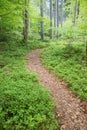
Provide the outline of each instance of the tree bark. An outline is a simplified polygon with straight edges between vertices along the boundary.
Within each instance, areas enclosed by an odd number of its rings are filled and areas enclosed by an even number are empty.
[[[74,13],[74,40],[76,40],[76,22],[77,16],[78,4],[78,0],[76,0],[75,4]]]
[[[54,18],[54,38],[56,34],[57,24],[57,1],[55,0],[54,4],[53,5]]]
[[[76,20],[77,14],[78,4],[78,0],[76,0],[74,11],[74,28],[76,25]]]
[[[41,40],[44,40],[44,23],[43,19],[44,15],[43,8],[43,0],[40,0],[40,5],[41,17],[42,21],[41,19]]]
[[[64,11],[63,13],[63,6],[64,2],[65,1],[61,0],[61,28],[63,25],[63,15]]]
[[[58,33],[59,21],[59,0],[57,0],[57,39],[58,37]]]
[[[50,0],[50,39],[52,39],[52,0]]]
[[[27,7],[29,3],[29,1],[27,0],[25,0],[25,9],[23,13],[24,21],[24,26],[23,30],[24,40],[25,45],[27,45],[28,37],[29,24],[29,16]]]
[[[80,10],[80,1],[78,1],[78,5],[77,12],[77,18],[79,16]]]

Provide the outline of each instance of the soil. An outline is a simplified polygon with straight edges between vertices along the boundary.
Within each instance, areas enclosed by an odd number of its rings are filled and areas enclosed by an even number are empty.
[[[87,101],[82,102],[80,99],[73,94],[72,93],[68,88],[67,84],[63,81],[62,81],[51,72],[45,68],[43,64],[41,62],[40,57],[40,53],[44,50],[40,49],[36,49],[38,50],[33,50],[32,52],[28,54],[27,58],[27,62],[28,68],[29,70],[35,72],[39,75],[40,79],[40,81],[43,85],[45,87],[49,90],[53,99],[56,103],[56,115],[59,119],[61,124],[60,125],[60,130],[87,130]]]

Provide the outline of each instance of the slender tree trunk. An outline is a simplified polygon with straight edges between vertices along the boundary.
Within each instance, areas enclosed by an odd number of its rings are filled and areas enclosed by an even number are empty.
[[[78,0],[76,0],[74,11],[74,28],[76,26],[76,22],[77,14],[78,4]]]
[[[57,0],[57,39],[58,37],[58,33],[59,21],[59,0]]]
[[[44,18],[43,9],[43,0],[40,0],[41,3],[40,4],[41,18],[42,19],[41,22],[41,40],[44,40],[44,25],[43,16]]]
[[[53,4],[54,16],[54,28],[58,27],[57,26],[57,5],[56,0],[54,4]]]
[[[70,0],[70,9],[69,18],[71,18],[72,10],[72,0]]]
[[[76,0],[75,4],[74,13],[74,40],[76,40],[76,22],[77,14],[78,4],[78,0]]]
[[[80,1],[78,1],[78,5],[77,12],[77,18],[79,16],[80,10]]]
[[[23,13],[24,23],[23,33],[24,37],[24,41],[25,45],[27,45],[28,37],[29,24],[29,16],[27,7],[29,3],[29,1],[27,0],[25,0],[25,9]]]
[[[55,0],[55,4],[54,2],[53,6],[54,18],[54,38],[56,34],[57,22],[57,1]]]
[[[50,39],[52,39],[52,0],[50,0]]]
[[[63,15],[64,11],[63,13],[63,6],[64,2],[65,1],[61,0],[61,28],[63,25]]]

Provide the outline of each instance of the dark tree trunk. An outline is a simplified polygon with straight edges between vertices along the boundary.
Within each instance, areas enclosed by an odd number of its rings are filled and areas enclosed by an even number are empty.
[[[52,39],[52,0],[50,0],[50,39]]]
[[[78,5],[77,12],[77,16],[79,16],[80,10],[80,1],[78,1]]]
[[[43,0],[40,0],[40,5],[41,17],[42,21],[41,19],[41,40],[44,40],[44,23],[43,19],[44,15],[43,8]]]

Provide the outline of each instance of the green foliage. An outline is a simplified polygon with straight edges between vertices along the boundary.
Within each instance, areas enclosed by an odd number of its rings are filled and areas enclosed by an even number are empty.
[[[42,42],[41,41],[36,39],[36,41],[34,38],[33,40],[29,40],[28,43],[28,47],[31,49],[37,49],[38,48],[39,49],[47,47],[50,45],[49,42],[50,41],[44,42],[46,41]]]
[[[79,6],[78,4],[78,9],[76,11],[76,25],[74,25],[74,21],[75,9],[76,0],[70,1],[71,0],[66,0],[65,9],[67,11],[63,12],[66,14],[66,19],[63,24],[63,26],[61,29],[60,25],[57,30],[58,30],[58,32],[59,38],[66,39],[76,40],[81,39],[79,40],[84,41],[86,38],[87,40],[87,12],[86,14],[87,10],[87,1],[85,0],[78,0]]]
[[[18,43],[16,44],[9,43],[12,44],[13,48],[11,46],[10,50],[8,50],[6,44],[2,44],[1,56],[2,64],[0,71],[0,82],[1,80],[0,89],[0,130],[25,130],[42,130],[40,129],[47,130],[53,130],[57,128],[58,124],[58,123],[55,118],[54,109],[55,105],[51,98],[51,97],[48,91],[44,88],[42,86],[39,82],[39,80],[36,74],[34,73],[28,72],[25,67],[26,66],[25,64],[24,55],[32,49],[34,49],[38,47],[38,45],[32,47],[28,46],[26,50],[26,48],[19,45],[19,47],[18,48]],[[5,50],[3,49],[7,49],[7,51]],[[4,66],[3,64],[4,62]]]
[[[85,57],[85,48],[84,44],[78,43],[79,44],[73,43],[71,44],[55,45],[50,47],[47,49],[45,49],[41,55],[42,62],[51,70],[58,76],[59,76],[66,81],[69,85],[72,91],[75,93],[81,98],[87,99],[87,69]]]
[[[59,27],[58,32],[59,39],[63,39],[67,40],[68,39],[73,40],[77,40],[78,41],[79,40],[84,41],[86,38],[87,32],[85,28],[87,28],[85,24],[84,29],[82,26],[84,25],[82,25],[80,20],[78,20],[78,23],[76,27],[74,27],[72,22],[69,20],[67,20],[63,25],[62,30],[61,27]]]
[[[22,30],[23,26],[22,14],[23,8],[23,2],[21,3],[16,0],[15,1],[5,0],[4,1],[2,0],[0,2],[0,41],[8,41],[9,39],[13,40],[11,39],[19,39],[17,38],[22,37],[22,33],[21,33],[23,29]]]

